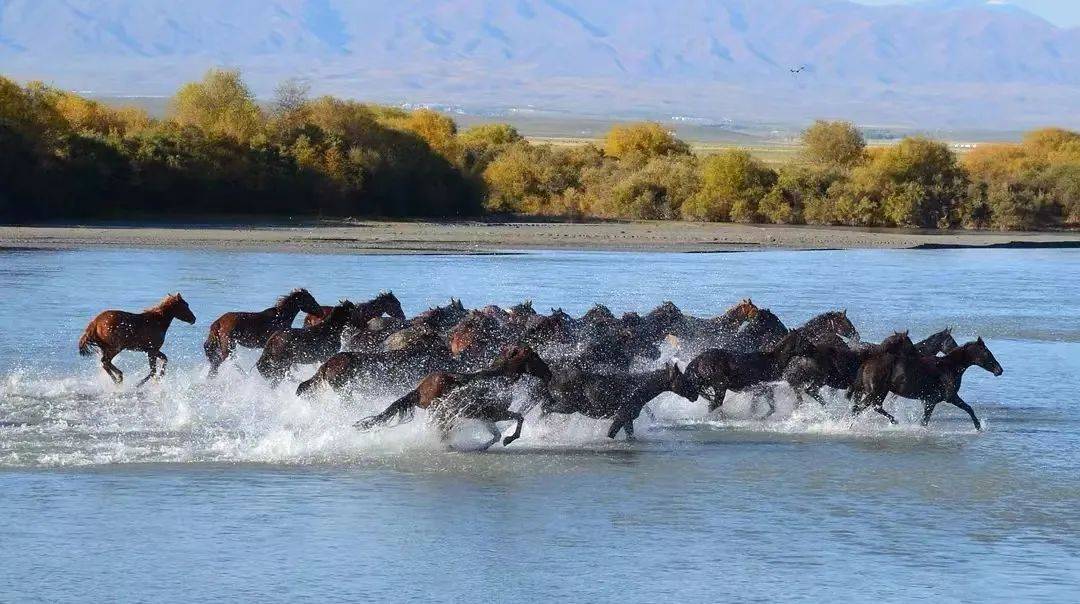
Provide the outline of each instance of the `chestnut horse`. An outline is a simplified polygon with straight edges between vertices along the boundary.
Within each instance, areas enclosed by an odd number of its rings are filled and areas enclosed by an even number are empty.
[[[516,421],[515,431],[503,439],[504,446],[510,444],[520,436],[524,418],[522,414],[509,410],[511,399],[505,382],[513,382],[528,373],[546,382],[552,377],[550,368],[533,349],[527,346],[514,346],[503,351],[497,360],[489,367],[480,371],[469,373],[435,372],[424,377],[414,389],[388,406],[382,413],[362,419],[354,425],[359,429],[367,430],[387,423],[396,417],[402,423],[411,419],[415,408],[430,409],[443,441],[447,440],[457,417],[481,420],[493,437],[480,449],[485,450],[497,442],[502,435],[495,424],[504,421]]]
[[[389,292],[382,292],[368,302],[356,304],[348,322],[360,328],[364,328],[369,320],[384,314],[402,321],[406,318],[399,301],[393,293]],[[321,306],[321,313],[309,313],[305,318],[304,327],[312,327],[326,320],[335,307]]]
[[[78,350],[81,355],[88,356],[92,353],[91,347],[97,347],[101,352],[101,364],[107,374],[119,385],[123,380],[123,373],[112,364],[112,359],[123,350],[133,350],[147,353],[151,372],[137,386],[142,385],[155,376],[164,375],[168,358],[160,351],[167,331],[174,318],[191,324],[195,324],[196,318],[179,292],[167,296],[159,303],[141,313],[133,313],[117,310],[108,310],[99,314],[88,324],[78,342]]]
[[[259,312],[227,312],[212,323],[208,336],[203,346],[207,357],[211,365],[210,376],[214,376],[221,364],[228,359],[238,345],[247,348],[263,348],[269,338],[274,332],[291,327],[296,315],[301,311],[308,313],[321,313],[321,307],[312,295],[305,289],[296,289],[277,300],[274,306]]]

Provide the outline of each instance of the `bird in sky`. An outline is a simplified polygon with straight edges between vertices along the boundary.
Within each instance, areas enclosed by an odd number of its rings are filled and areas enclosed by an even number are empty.
[[[807,69],[807,65],[802,65],[797,68],[793,68],[789,70],[793,75],[796,75],[802,72]]]

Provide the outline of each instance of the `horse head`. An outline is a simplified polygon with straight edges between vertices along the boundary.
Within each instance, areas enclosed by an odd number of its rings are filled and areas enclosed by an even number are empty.
[[[321,306],[309,291],[303,288],[299,288],[294,290],[278,301],[278,307],[290,304],[295,304],[298,309],[308,314],[317,315],[321,315],[323,311]]]
[[[404,321],[406,317],[399,301],[391,291],[386,291],[379,294],[373,301],[379,305],[383,313],[394,318]]]
[[[1003,368],[986,345],[982,338],[978,337],[976,341],[964,345],[965,352],[970,362],[980,367],[996,376],[1000,376],[1005,372]]]
[[[506,348],[501,352],[499,361],[507,375],[518,376],[526,374],[532,375],[544,381],[549,381],[553,375],[549,366],[532,347],[525,345],[518,345]]]
[[[722,322],[730,324],[737,325],[754,318],[758,313],[760,309],[754,304],[750,298],[742,300],[738,303],[727,310],[719,318]]]
[[[527,300],[513,306],[509,310],[511,321],[522,321],[537,314],[533,307],[531,300]]]
[[[181,294],[177,292],[166,297],[161,305],[167,313],[171,317],[190,324],[195,324],[196,318],[188,304],[183,298]]]
[[[929,337],[926,341],[933,347],[942,353],[947,354],[958,348],[959,344],[952,335],[951,331],[951,327],[946,327],[945,329]]]
[[[333,326],[339,326],[344,325],[350,318],[357,305],[348,300],[343,300],[337,305],[333,307],[323,322]]]
[[[906,355],[912,355],[917,354],[917,350],[909,335],[909,331],[900,332],[895,332],[883,340],[880,345],[881,351],[891,353]]]
[[[667,364],[665,368],[667,373],[667,381],[670,391],[690,401],[697,401],[699,394],[699,390],[696,382],[681,371],[675,361]]]
[[[597,303],[583,315],[582,320],[591,324],[605,324],[615,322],[616,318],[610,309],[604,305]]]

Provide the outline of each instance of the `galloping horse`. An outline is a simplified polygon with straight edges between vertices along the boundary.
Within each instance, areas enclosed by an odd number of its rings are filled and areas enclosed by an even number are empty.
[[[138,383],[138,387],[157,375],[164,375],[168,359],[160,350],[167,331],[174,318],[191,324],[195,324],[196,318],[179,292],[167,296],[159,303],[141,313],[133,313],[117,310],[108,310],[99,314],[88,324],[78,342],[78,351],[83,357],[91,354],[91,347],[97,347],[101,352],[101,364],[107,374],[119,385],[123,380],[123,373],[112,364],[112,359],[123,350],[132,350],[146,352],[151,372]]]
[[[345,301],[333,308],[329,316],[323,321],[312,327],[296,328],[289,328],[274,332],[268,340],[256,365],[259,372],[275,386],[284,378],[287,371],[297,364],[316,362],[322,362],[340,350],[342,332],[355,308],[351,302]]]
[[[541,418],[551,413],[569,414],[578,413],[596,419],[614,419],[608,433],[609,438],[614,438],[620,430],[625,430],[627,437],[632,439],[634,434],[633,423],[647,403],[663,392],[672,392],[691,401],[696,401],[699,395],[696,385],[681,372],[676,364],[672,363],[657,370],[641,373],[598,374],[575,368],[564,371],[556,371],[545,390],[541,392]]]
[[[321,313],[321,307],[312,295],[305,289],[296,289],[277,300],[274,306],[259,312],[227,312],[212,323],[203,348],[211,365],[210,376],[215,375],[221,364],[228,359],[238,345],[247,348],[262,348],[274,332],[291,327],[296,315],[301,311],[308,313]]]
[[[386,314],[403,322],[406,318],[399,301],[392,292],[382,292],[370,301],[354,305],[354,309],[349,319],[349,323],[359,328],[364,328],[370,319]],[[336,307],[322,306],[319,314],[309,313],[305,318],[304,327],[310,327],[315,326],[327,319],[332,311]]]
[[[814,346],[797,330],[793,330],[771,349],[765,351],[745,352],[730,351],[716,348],[707,350],[695,357],[687,366],[686,373],[697,387],[701,396],[710,402],[709,411],[713,411],[722,406],[726,392],[730,390],[738,392],[753,389],[765,393],[765,383],[779,380],[784,369],[792,358],[810,354]],[[770,415],[775,411],[775,405],[769,399]]]
[[[808,395],[825,407],[827,403],[820,393],[820,389],[826,386],[839,390],[846,390],[855,381],[860,365],[874,356],[888,353],[916,357],[919,353],[917,347],[911,341],[907,331],[894,333],[879,344],[866,344],[854,349],[842,341],[820,341],[813,344],[807,354],[797,356],[789,361],[783,372],[783,378],[794,390],[798,404],[802,403],[804,394]]]
[[[890,392],[903,397],[922,401],[924,406],[922,425],[927,425],[937,404],[941,402],[948,402],[965,411],[970,417],[976,429],[981,431],[981,424],[970,405],[961,399],[958,394],[964,372],[970,367],[976,365],[997,376],[1002,375],[1004,370],[981,338],[967,343],[941,357],[931,356],[907,357],[888,354],[879,356],[867,361],[860,369],[858,378],[848,393],[848,398],[853,399],[853,412],[857,414],[869,407],[888,418],[893,424],[897,423],[894,417],[883,409],[884,400]]]
[[[430,409],[443,441],[447,440],[457,417],[481,420],[493,437],[481,449],[485,450],[500,440],[501,434],[495,423],[505,421],[516,421],[515,431],[503,439],[504,447],[520,437],[524,415],[509,410],[511,398],[506,386],[528,373],[546,382],[551,378],[551,370],[533,349],[527,346],[516,346],[505,350],[491,366],[483,370],[469,373],[436,372],[427,374],[414,389],[391,404],[382,413],[362,419],[354,425],[359,429],[367,430],[387,423],[395,417],[402,423],[411,419],[415,408]]]

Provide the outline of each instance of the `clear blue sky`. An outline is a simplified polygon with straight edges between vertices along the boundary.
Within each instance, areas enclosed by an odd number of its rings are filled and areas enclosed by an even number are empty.
[[[1019,6],[1039,15],[1056,24],[1068,27],[1080,26],[1080,0],[1005,0],[1009,4]],[[854,0],[862,3],[880,5],[908,3],[915,3],[922,0]]]

